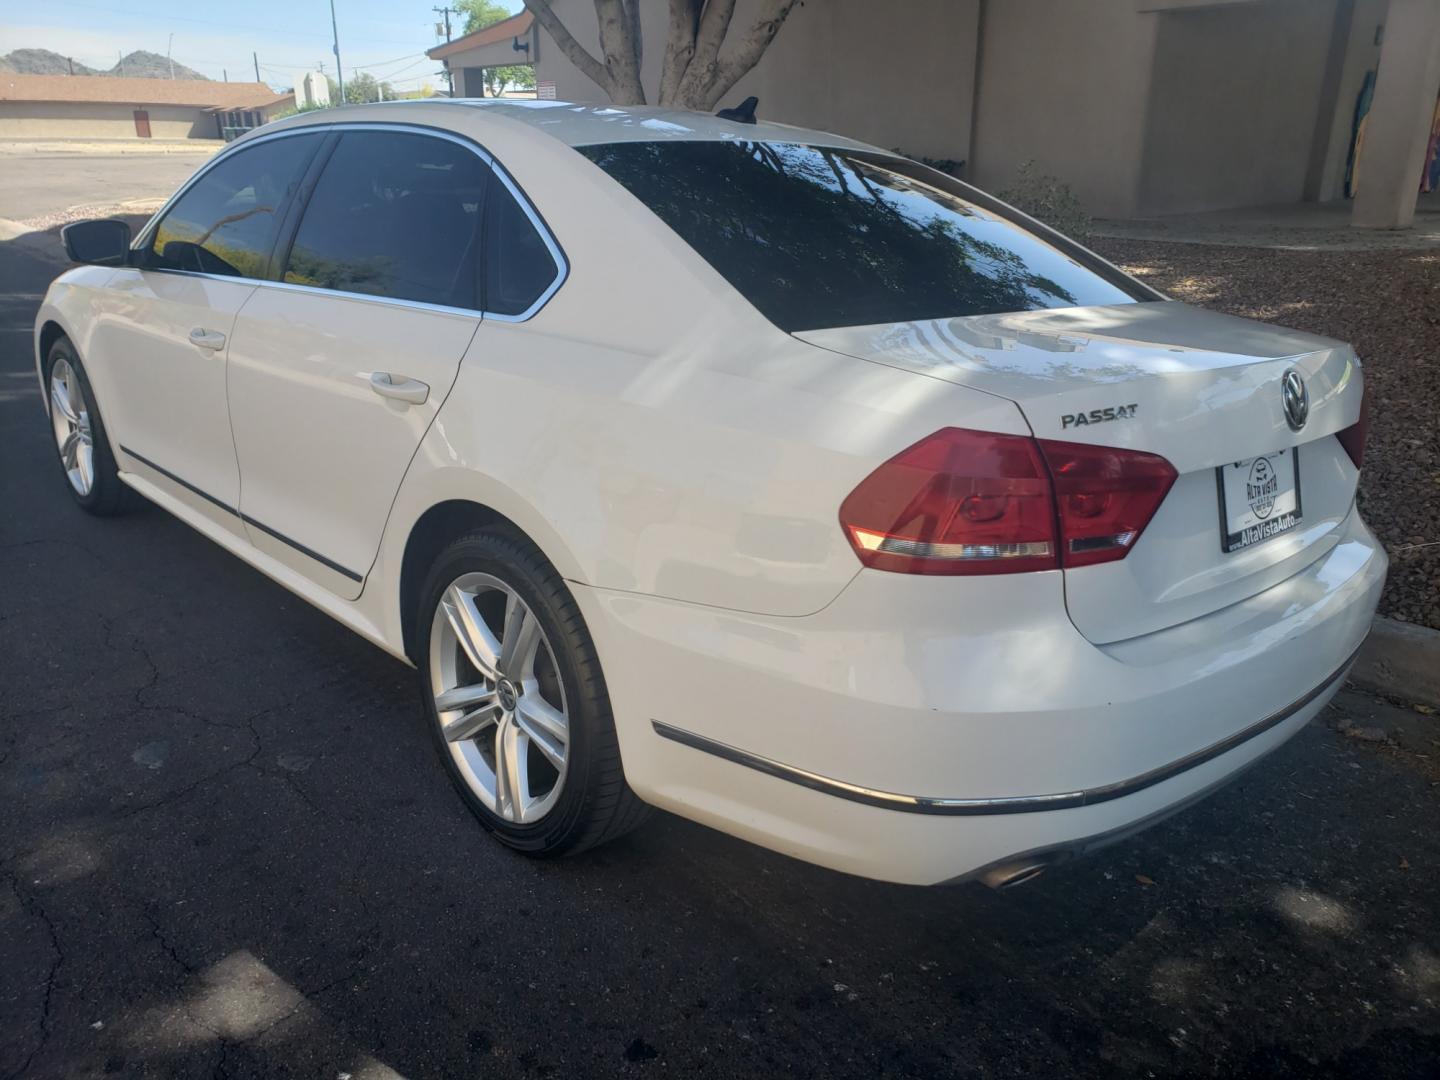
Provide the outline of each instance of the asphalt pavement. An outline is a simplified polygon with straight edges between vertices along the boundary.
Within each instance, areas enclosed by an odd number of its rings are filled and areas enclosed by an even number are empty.
[[[24,220],[73,206],[96,205],[115,201],[114,192],[125,198],[166,196],[211,157],[211,152],[130,154],[37,152],[26,148],[23,142],[0,146],[0,218]]]
[[[98,521],[71,505],[40,406],[29,337],[35,306],[58,265],[13,242],[0,247],[0,1077],[51,1077],[922,1077],[1277,1076],[1434,1077],[1440,1074],[1440,727],[1434,719],[1355,694],[1231,786],[1147,833],[1004,894],[973,885],[925,890],[871,883],[807,866],[664,814],[614,845],[557,863],[530,862],[487,839],[450,789],[425,733],[414,674],[156,508]]]

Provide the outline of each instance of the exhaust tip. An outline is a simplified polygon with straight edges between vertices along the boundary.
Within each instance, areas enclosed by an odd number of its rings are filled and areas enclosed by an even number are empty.
[[[1029,859],[994,866],[980,875],[979,880],[992,889],[1001,890],[1012,888],[1034,880],[1044,873],[1049,864],[1048,860]]]

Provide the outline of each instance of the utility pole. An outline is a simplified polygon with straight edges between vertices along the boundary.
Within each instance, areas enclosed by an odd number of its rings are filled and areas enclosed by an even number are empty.
[[[170,33],[167,45],[167,62],[169,65],[169,78],[174,81],[174,71],[173,60],[171,57],[171,53],[173,45],[173,33]]]
[[[72,77],[74,74],[74,62],[72,57],[66,57],[69,67],[69,73]]]
[[[446,41],[448,44],[452,39],[450,15],[461,13],[457,10],[448,6],[432,8],[435,13],[442,14],[444,22],[444,30]],[[445,67],[445,73],[450,94],[453,98],[453,73],[447,61]]]
[[[228,70],[223,68],[222,69],[222,77],[224,82],[228,83]]]
[[[343,106],[345,102],[345,96],[343,76],[343,68],[338,40],[338,25],[336,20],[334,0],[330,0],[330,6],[332,17],[333,50],[336,60],[338,83],[338,88],[340,100],[338,104]]]
[[[117,50],[117,59],[121,77],[125,77],[126,74],[123,53],[119,50]]]
[[[258,63],[258,52],[252,52],[252,59],[254,66],[255,82],[262,82],[261,81]]]
[[[448,44],[452,39],[450,16],[452,14],[459,14],[459,10],[447,6],[431,8],[434,12],[443,16],[444,22],[444,32]]]

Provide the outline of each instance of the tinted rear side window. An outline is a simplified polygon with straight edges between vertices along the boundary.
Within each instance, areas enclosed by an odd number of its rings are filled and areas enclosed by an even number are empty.
[[[555,260],[534,224],[503,182],[496,180],[491,190],[486,212],[485,239],[486,286],[485,307],[487,312],[505,315],[522,315],[544,294],[559,273]]]
[[[323,136],[299,135],[270,140],[236,151],[215,165],[181,196],[157,226],[151,245],[148,266],[263,279],[286,202],[294,193],[303,171]]]
[[[603,144],[580,150],[650,208],[777,326],[792,331],[1060,307],[1122,303],[1142,298],[1116,273],[1109,277],[991,209],[903,173],[905,163],[877,155],[785,143],[676,141]]]
[[[480,307],[477,265],[480,217],[490,168],[475,152],[448,140],[411,133],[363,131],[345,133],[325,166],[304,213],[282,278],[287,282],[363,294],[476,309]]]

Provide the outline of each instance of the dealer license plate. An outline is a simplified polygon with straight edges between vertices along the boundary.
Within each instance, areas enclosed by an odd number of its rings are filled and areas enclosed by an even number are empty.
[[[1291,530],[1301,522],[1301,500],[1298,465],[1298,450],[1291,448],[1251,459],[1224,465],[1217,469],[1217,483],[1219,492],[1222,548],[1226,552],[1239,551]]]

